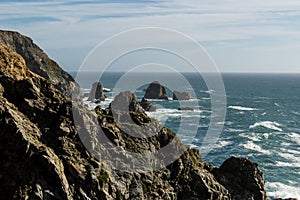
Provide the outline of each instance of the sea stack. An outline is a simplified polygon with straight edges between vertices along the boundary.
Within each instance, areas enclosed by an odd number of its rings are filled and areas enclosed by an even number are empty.
[[[191,99],[191,97],[189,93],[187,92],[185,92],[173,91],[173,100],[187,100]]]
[[[94,83],[93,83],[91,91],[90,90],[88,101],[93,101],[95,100],[100,101],[98,100],[102,101],[105,101],[106,96],[104,94],[103,88],[100,82],[96,82]]]
[[[168,97],[165,87],[161,85],[158,81],[155,81],[151,83],[148,87],[145,92],[144,98],[149,99],[163,99],[168,100]]]

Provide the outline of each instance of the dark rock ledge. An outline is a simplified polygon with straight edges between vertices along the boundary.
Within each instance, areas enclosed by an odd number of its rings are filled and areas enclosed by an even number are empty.
[[[94,153],[102,153],[105,148],[99,139],[105,134],[113,143],[126,151],[139,152],[154,152],[175,140],[183,146],[175,133],[164,127],[160,127],[157,121],[148,117],[136,101],[136,97],[129,92],[121,93],[117,99],[111,105],[115,112],[109,109],[96,108],[95,113],[91,113],[81,102],[73,102],[49,81],[28,69],[22,56],[5,45],[0,44],[0,139],[0,193],[1,199],[123,199],[247,199],[267,199],[263,175],[256,164],[246,159],[233,157],[226,160],[219,169],[204,162],[198,150],[189,149],[178,159],[166,167],[152,172],[134,172],[130,173],[114,170],[105,163],[97,160],[84,147],[82,142],[88,142]],[[128,131],[134,131],[138,134],[143,135],[155,132],[153,136],[145,138],[128,136]],[[146,129],[132,129],[133,124],[127,122],[123,117],[129,115],[135,125],[148,128]],[[78,114],[78,120],[85,123],[74,124],[72,113]],[[113,160],[115,153],[113,149],[104,155]],[[121,99],[129,104],[129,110],[118,103]],[[99,124],[104,133],[99,132],[95,123]],[[85,133],[85,137],[80,139],[78,131]]]

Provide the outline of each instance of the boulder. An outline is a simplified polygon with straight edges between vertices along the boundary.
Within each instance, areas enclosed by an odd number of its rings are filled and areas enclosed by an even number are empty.
[[[143,108],[141,106],[137,101],[135,94],[130,92],[131,91],[126,91],[118,94],[111,103],[109,107],[110,109],[120,111],[126,111],[139,112],[143,112]]]
[[[149,103],[144,97],[139,104],[140,104],[145,111],[152,112],[156,111],[156,107],[151,105],[150,101]]]
[[[218,181],[224,186],[228,189],[234,199],[251,199],[260,200],[267,199],[264,182],[263,172],[258,169],[258,164],[254,163],[247,159],[243,158],[231,157],[222,164],[219,169],[213,170],[213,173]]]
[[[178,108],[178,110],[189,111],[193,111],[193,108],[189,107],[180,107],[182,108]]]
[[[168,95],[164,86],[162,86],[159,82],[155,81],[151,83],[148,87],[145,92],[144,98],[149,99],[163,99],[168,100]]]
[[[187,100],[191,99],[191,97],[189,93],[187,92],[185,92],[173,91],[173,100]]]
[[[89,94],[88,101],[93,101],[95,100],[99,102],[99,100],[101,101],[105,101],[106,96],[104,94],[103,88],[100,82],[95,82],[94,84],[93,82],[92,88]]]

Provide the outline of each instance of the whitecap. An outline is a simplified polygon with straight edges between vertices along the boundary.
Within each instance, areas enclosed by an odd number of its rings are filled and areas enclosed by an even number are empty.
[[[247,107],[239,106],[228,106],[228,108],[236,110],[245,111],[253,111],[258,110],[260,109]]]
[[[274,103],[275,106],[280,107],[281,107],[278,103]]]
[[[268,196],[274,198],[279,198],[277,197],[284,198],[293,198],[300,199],[300,192],[299,187],[295,186],[290,186],[282,183],[276,182],[267,182],[266,184],[266,188],[267,186],[269,193],[268,191]]]
[[[241,133],[245,131],[246,130],[241,129],[227,128],[226,131],[228,132],[232,132]]]
[[[258,122],[253,125],[251,125],[250,124],[249,129],[253,129],[260,126],[270,129],[277,131],[283,132],[281,131],[283,131],[280,127],[281,125],[282,127],[282,125],[274,121],[275,122],[267,121],[261,121],[263,122]]]
[[[294,154],[288,153],[278,153],[279,156],[286,159],[287,160],[289,160],[289,162],[294,163],[296,163],[299,167],[300,165],[300,157]]]
[[[298,163],[286,162],[276,161],[275,164],[275,166],[282,167],[295,167],[299,168],[300,167]]]
[[[193,144],[187,144],[188,147],[192,149],[197,149],[199,147]]]
[[[233,144],[232,143],[231,141],[227,141],[223,140],[224,141],[219,141],[217,147],[220,148]]]
[[[291,112],[296,115],[300,115],[300,112],[292,111]]]
[[[254,141],[249,141],[245,144],[241,144],[238,146],[241,146],[245,148],[246,149],[247,149],[259,152],[263,154],[269,155],[273,153],[272,152],[268,150],[263,149],[263,148],[258,145],[254,143],[252,142]]]
[[[294,133],[287,133],[287,136],[291,138],[293,140],[291,141],[295,141],[299,146],[300,144],[300,134]]]

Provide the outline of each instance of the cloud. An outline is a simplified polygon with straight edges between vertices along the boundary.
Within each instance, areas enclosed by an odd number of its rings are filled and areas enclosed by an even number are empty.
[[[108,37],[122,31],[134,28],[151,26],[168,28],[183,32],[206,45],[212,51],[228,48],[233,50],[250,48],[254,48],[252,44],[256,44],[257,51],[265,51],[271,43],[263,38],[273,38],[274,45],[284,45],[277,40],[284,40],[289,42],[288,37],[293,44],[293,51],[299,47],[300,35],[300,4],[298,0],[267,0],[263,1],[253,0],[249,1],[231,0],[142,0],[109,0],[101,1],[91,0],[87,1],[73,0],[64,1],[60,0],[46,1],[1,1],[0,5],[1,9],[0,20],[1,28],[7,28],[19,30],[23,33],[31,36],[46,49],[58,49],[67,48],[90,49]]]

